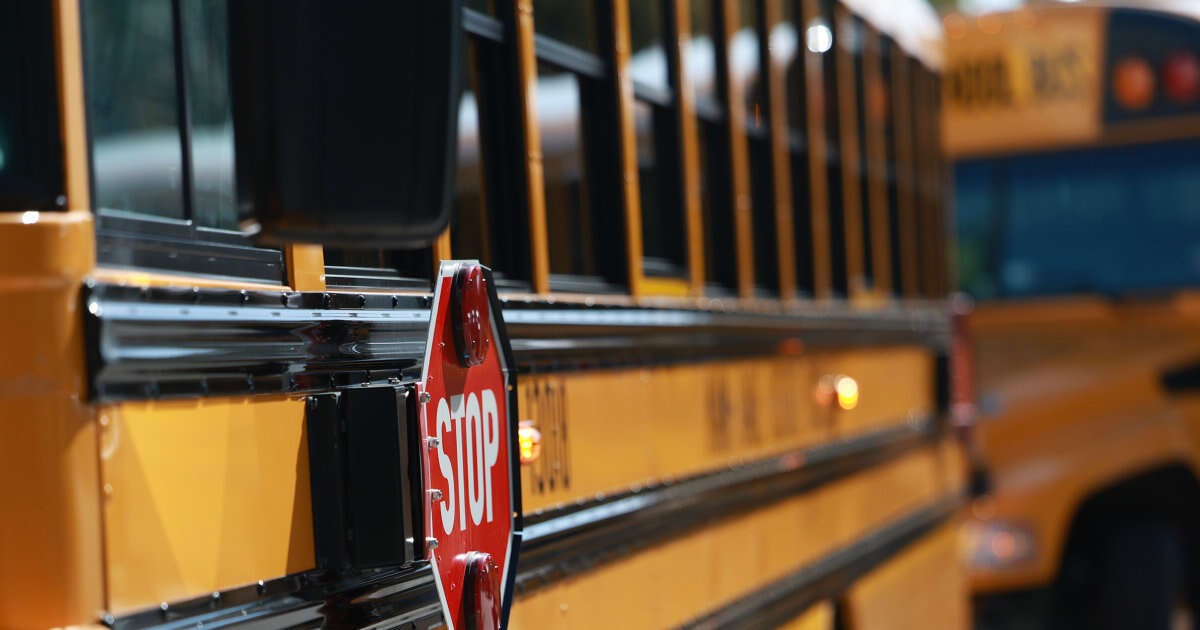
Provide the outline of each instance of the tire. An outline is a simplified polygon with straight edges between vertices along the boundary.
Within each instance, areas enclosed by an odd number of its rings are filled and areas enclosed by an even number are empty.
[[[1063,606],[1063,618],[1074,622],[1063,626],[1101,630],[1171,630],[1174,607],[1186,594],[1186,568],[1185,549],[1178,525],[1168,520],[1122,520],[1094,532],[1086,544],[1076,547],[1075,552],[1086,556],[1067,559],[1072,562],[1073,582],[1066,590],[1069,595]]]

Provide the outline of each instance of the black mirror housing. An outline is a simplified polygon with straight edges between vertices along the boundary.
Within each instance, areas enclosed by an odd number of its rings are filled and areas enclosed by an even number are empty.
[[[460,65],[463,43],[460,0],[382,2],[313,0],[229,0],[230,52],[238,204],[260,224],[259,240],[268,244],[303,242],[352,247],[414,247],[431,243],[450,221],[456,148]]]

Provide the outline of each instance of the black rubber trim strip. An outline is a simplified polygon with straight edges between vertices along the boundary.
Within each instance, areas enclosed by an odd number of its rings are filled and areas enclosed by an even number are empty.
[[[753,462],[747,465],[554,510],[526,515],[514,592],[527,592],[717,521],[756,509],[877,465],[928,444],[938,435],[938,425],[930,420],[906,424]],[[413,623],[417,629],[441,624],[440,606],[429,563],[422,561],[405,567],[359,571],[314,570],[118,617],[104,616],[105,625],[121,630],[207,626],[284,627],[374,627]],[[844,567],[836,563],[880,554],[877,536],[859,541],[804,570],[822,575],[841,571],[860,576],[863,570]],[[860,545],[867,545],[867,552],[855,552]]]
[[[794,619],[814,604],[840,596],[855,581],[892,558],[951,519],[963,503],[962,497],[948,497],[911,513],[876,530],[868,535],[813,562],[760,590],[679,627],[700,630],[746,630],[778,627]]]
[[[230,289],[151,287],[147,288],[89,283],[83,290],[91,402],[264,393],[318,393],[357,385],[407,382],[418,378],[424,353],[430,305],[430,295],[335,292],[242,291]],[[548,299],[500,300],[519,372],[539,372],[675,364],[778,354],[781,343],[798,341],[809,348],[907,344],[944,348],[949,324],[942,309],[931,304],[868,312],[854,311],[845,305],[817,306],[769,312],[726,310],[718,299],[710,310],[567,304]]]
[[[858,436],[790,452],[734,468],[546,512],[525,514],[522,559],[517,578],[517,592],[521,594],[703,527],[715,521],[752,511],[881,464],[932,443],[939,429],[932,419],[906,423]]]
[[[396,627],[423,629],[439,627],[444,621],[431,567],[428,562],[420,562],[404,568],[354,572],[312,571],[214,593],[209,596],[173,603],[118,617],[106,614],[101,620],[114,630],[133,630],[147,628],[175,629],[205,627],[281,628],[339,628]]]

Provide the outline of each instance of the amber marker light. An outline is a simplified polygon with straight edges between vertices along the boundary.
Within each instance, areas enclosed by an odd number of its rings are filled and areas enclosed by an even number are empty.
[[[837,396],[837,401],[840,408],[848,411],[857,407],[859,400],[859,387],[857,381],[851,377],[843,375],[837,378],[835,385],[835,389]]]
[[[530,420],[520,421],[518,432],[518,436],[519,458],[522,465],[530,464],[540,456],[541,448],[541,433],[533,424]]]
[[[1140,110],[1149,106],[1153,100],[1155,85],[1155,78],[1154,73],[1149,64],[1143,57],[1126,57],[1117,63],[1113,70],[1112,77],[1112,94],[1117,103],[1129,110]]]

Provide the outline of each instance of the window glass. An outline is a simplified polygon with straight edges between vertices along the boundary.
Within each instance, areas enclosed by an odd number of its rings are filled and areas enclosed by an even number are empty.
[[[533,13],[536,32],[574,47],[590,52],[597,52],[591,26],[595,22],[592,18],[592,3],[578,0],[533,0]]]
[[[629,70],[634,81],[645,84],[665,88],[669,85],[668,61],[665,50],[663,35],[662,3],[655,0],[628,0],[632,51]]]
[[[742,0],[738,5],[739,15],[738,29],[734,36],[731,51],[734,80],[744,98],[746,114],[750,124],[754,126],[765,126],[764,111],[764,90],[760,68],[758,19],[757,0]]]
[[[874,127],[868,124],[866,107],[873,85],[866,84],[865,53],[866,26],[859,17],[855,16],[841,20],[838,25],[840,50],[850,56],[852,67],[851,79],[855,95],[854,110],[842,113],[851,118],[856,127],[858,164],[848,164],[846,168],[855,168],[858,173],[863,258],[862,275],[864,284],[868,289],[874,282],[873,228],[872,211],[873,197],[871,193],[873,169],[876,165],[872,165],[868,137]]]
[[[731,294],[737,283],[737,263],[729,169],[729,145],[727,129],[722,121],[701,120],[699,126],[702,192],[702,217],[704,233],[707,291],[710,295],[721,296]]]
[[[1200,142],[1191,140],[1173,143],[1057,153],[964,163],[956,168],[956,201],[960,279],[964,288],[980,299],[1080,293],[1118,294],[1200,285],[1200,157]]]
[[[51,4],[47,2],[0,2],[0,83],[6,87],[0,90],[0,211],[61,208],[63,204],[62,151],[59,130],[54,58],[53,17]]]
[[[170,0],[146,0],[136,3],[89,0],[83,3],[85,74],[89,129],[92,142],[93,202],[97,208],[123,210],[177,219],[185,219],[182,191],[182,164],[175,75],[171,4]]]
[[[463,0],[463,7],[485,14],[491,14],[492,4],[491,0]]]
[[[198,225],[236,230],[239,219],[235,198],[234,177],[234,147],[228,64],[228,23],[225,0],[189,0],[181,3],[183,14],[183,33],[187,66],[188,96],[191,122],[192,166],[194,176],[193,217]]]
[[[835,294],[845,296],[849,291],[843,186],[842,157],[840,149],[840,113],[835,52],[836,25],[834,19],[835,2],[831,0],[820,0],[821,18],[809,25],[806,36],[808,48],[821,56],[825,133],[828,152],[827,182],[830,236],[830,253],[832,288]]]
[[[491,248],[493,230],[490,225],[485,200],[483,173],[483,162],[480,121],[474,68],[470,62],[472,54],[464,54],[462,88],[460,94],[455,191],[455,217],[451,232],[451,252],[457,258],[474,258],[489,266],[494,265]]]
[[[589,276],[596,274],[593,219],[588,196],[582,135],[579,80],[575,75],[544,64],[538,64],[537,105],[542,146],[547,223],[551,275]]]
[[[691,0],[692,41],[688,49],[687,67],[697,96],[715,100],[717,96],[716,83],[716,68],[713,38],[714,28],[711,10],[711,2],[707,0]]]
[[[635,105],[635,120],[637,132],[638,164],[643,229],[644,273],[649,276],[668,276],[681,277],[686,275],[685,233],[681,196],[677,179],[678,171],[671,167],[678,164],[678,146],[674,110],[638,101]]]

